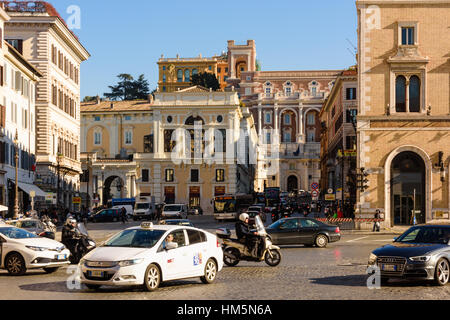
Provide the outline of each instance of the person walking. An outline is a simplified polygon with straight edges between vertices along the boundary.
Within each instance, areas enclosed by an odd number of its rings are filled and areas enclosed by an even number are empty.
[[[373,227],[372,232],[380,232],[380,222],[378,221],[380,218],[380,211],[378,208],[375,213],[374,218],[375,219]]]
[[[127,220],[126,211],[125,207],[122,207],[121,212],[121,219],[123,224],[125,224],[125,223]]]

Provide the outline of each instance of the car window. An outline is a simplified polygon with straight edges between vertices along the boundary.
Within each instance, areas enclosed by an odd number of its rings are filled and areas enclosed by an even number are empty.
[[[178,247],[182,247],[186,245],[185,237],[184,232],[183,230],[178,230],[171,233],[173,236],[173,241],[177,243],[178,245]]]
[[[36,221],[23,221],[20,223],[20,227],[23,228],[36,228]]]
[[[154,246],[160,239],[165,232],[162,230],[150,230],[132,229],[123,231],[114,237],[110,240],[106,242],[104,246],[109,247],[123,247],[146,248],[150,248]]]
[[[301,219],[301,223],[302,227],[306,228],[317,227],[318,227],[318,224],[312,220],[308,219]]]
[[[280,227],[282,229],[297,229],[298,227],[298,219],[288,219],[290,220],[286,220]]]
[[[34,238],[38,237],[38,236],[25,230],[14,227],[3,227],[5,228],[0,228],[0,233],[11,239],[21,239]]]
[[[193,244],[205,242],[206,240],[206,235],[202,232],[196,230],[192,230],[188,229],[187,232],[189,240],[189,244]]]
[[[413,228],[408,230],[395,241],[399,242],[415,242],[420,230],[419,228]]]

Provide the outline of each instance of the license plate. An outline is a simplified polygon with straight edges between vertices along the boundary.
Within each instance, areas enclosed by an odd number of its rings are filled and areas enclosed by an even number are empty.
[[[57,260],[66,260],[67,258],[67,256],[62,254],[60,255],[56,255],[55,258]]]
[[[381,270],[384,271],[395,271],[393,272],[397,271],[397,265],[383,264],[381,266]]]
[[[88,271],[89,276],[96,277],[102,277],[104,276],[104,272],[100,271]]]

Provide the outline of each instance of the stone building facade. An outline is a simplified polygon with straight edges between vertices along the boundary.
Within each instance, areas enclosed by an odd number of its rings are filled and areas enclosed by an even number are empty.
[[[417,223],[428,223],[438,220],[449,220],[450,203],[449,199],[450,113],[450,68],[448,57],[450,38],[447,19],[450,15],[450,1],[418,0],[394,0],[388,1],[360,0],[356,2],[358,17],[358,91],[359,100],[358,111],[358,169],[363,168],[368,172],[369,188],[358,194],[358,208],[360,216],[372,216],[377,208],[383,211],[387,227]]]

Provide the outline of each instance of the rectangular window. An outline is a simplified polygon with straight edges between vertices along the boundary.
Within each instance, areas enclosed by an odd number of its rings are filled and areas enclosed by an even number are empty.
[[[99,132],[95,132],[94,135],[94,144],[96,145],[100,145],[101,143],[101,133]]]
[[[346,91],[346,100],[355,100],[356,98],[356,88],[347,88]]]
[[[292,89],[291,87],[286,87],[285,91],[286,95],[286,96],[290,96],[291,95]]]
[[[266,144],[271,144],[271,133],[269,132],[267,133],[266,134]]]
[[[131,121],[131,116],[125,116],[125,121]]]
[[[191,182],[199,182],[199,170],[197,169],[192,169],[191,172]]]
[[[99,116],[95,116],[94,119],[94,121],[99,122],[97,121],[101,121],[101,117]]]
[[[125,144],[129,145],[132,144],[132,131],[126,131],[125,134]]]
[[[173,148],[175,147],[176,141],[173,141],[172,139],[172,135],[174,131],[175,130],[164,130],[164,152],[172,152]]]
[[[291,133],[289,132],[284,132],[283,136],[284,142],[291,142]]]
[[[414,45],[414,41],[415,33],[414,27],[403,27],[402,30],[402,45]]]
[[[270,124],[271,122],[271,115],[270,113],[266,113],[265,116],[265,122],[266,124]]]
[[[221,68],[219,66],[217,69],[218,74],[219,73],[221,73]]]
[[[307,133],[307,142],[315,142],[315,131],[311,130],[310,129]]]
[[[307,123],[309,125],[314,125],[316,124],[315,115],[316,114],[310,113],[308,114]]]
[[[9,44],[15,48],[20,54],[23,54],[23,40],[21,39],[10,39],[6,40]]]
[[[356,150],[356,136],[346,136],[346,150]]]
[[[168,182],[174,182],[174,169],[166,169],[165,172],[165,181]]]
[[[357,109],[350,109],[346,110],[346,123],[352,123],[355,119],[356,121],[357,112],[358,114]]]
[[[142,182],[149,182],[149,170],[147,169],[142,169]]]
[[[225,170],[223,169],[216,169],[216,182],[224,182],[225,180]]]

